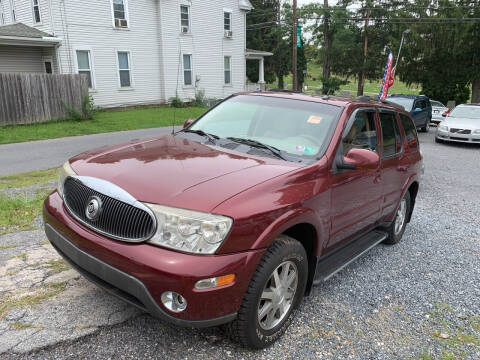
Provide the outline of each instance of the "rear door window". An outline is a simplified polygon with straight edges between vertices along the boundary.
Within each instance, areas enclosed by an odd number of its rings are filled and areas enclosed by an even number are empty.
[[[408,144],[409,147],[417,148],[418,146],[418,137],[417,133],[416,128],[411,118],[403,114],[399,114],[405,134],[406,140]]]
[[[387,112],[380,112],[380,120],[382,131],[383,147],[382,145],[383,153],[383,157],[390,157],[395,155],[401,152],[402,145],[400,133],[395,113]]]

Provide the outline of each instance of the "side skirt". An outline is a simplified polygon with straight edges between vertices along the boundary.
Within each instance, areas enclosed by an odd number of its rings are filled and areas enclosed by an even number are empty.
[[[319,259],[316,268],[313,284],[315,285],[323,281],[325,281],[354,261],[380,243],[387,239],[388,235],[386,232],[376,229],[360,237],[341,248]]]

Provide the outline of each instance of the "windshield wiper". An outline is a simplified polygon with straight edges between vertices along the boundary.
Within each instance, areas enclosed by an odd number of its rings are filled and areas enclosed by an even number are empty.
[[[227,137],[227,139],[238,143],[249,145],[253,147],[260,148],[268,150],[277,157],[283,160],[287,161],[287,159],[282,155],[282,151],[279,149],[270,145],[265,144],[256,140],[250,139],[241,138],[233,137]]]
[[[218,136],[213,134],[207,133],[202,130],[198,129],[199,130],[187,129],[183,129],[185,130],[181,130],[181,132],[192,133],[198,134],[198,135],[206,137],[211,142],[214,144],[216,144],[216,140],[220,139]]]

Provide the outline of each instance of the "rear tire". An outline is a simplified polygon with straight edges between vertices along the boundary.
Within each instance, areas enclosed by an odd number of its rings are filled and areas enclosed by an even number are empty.
[[[296,311],[304,296],[308,274],[308,264],[307,255],[302,245],[296,240],[285,235],[281,235],[270,246],[262,258],[252,278],[244,297],[235,320],[226,327],[231,338],[246,347],[258,349],[264,348],[274,343],[286,330],[292,321]]]
[[[397,244],[402,238],[407,224],[407,220],[410,213],[411,205],[411,199],[409,191],[407,191],[397,207],[395,218],[391,225],[386,229],[388,234],[388,238],[384,242],[385,244],[392,245]]]
[[[423,127],[421,127],[421,131],[427,133],[429,131],[430,125],[430,121],[429,118]]]

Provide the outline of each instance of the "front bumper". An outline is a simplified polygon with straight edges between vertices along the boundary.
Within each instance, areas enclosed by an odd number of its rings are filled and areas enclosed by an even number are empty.
[[[218,325],[232,321],[235,317],[251,278],[265,250],[248,251],[225,255],[201,256],[181,253],[145,244],[131,244],[106,238],[84,227],[68,214],[59,195],[55,192],[46,199],[44,206],[44,218],[46,235],[56,250],[76,269],[88,279],[112,294],[160,319],[177,325],[191,327],[206,327]],[[163,306],[160,300],[164,291],[174,291],[185,297],[188,305],[182,313],[173,313]],[[229,274],[234,273],[236,278],[234,283],[223,287],[205,290],[196,290],[193,285],[201,279]]]
[[[448,141],[456,142],[469,143],[476,143],[480,144],[480,134],[466,134],[452,133],[448,131],[438,129],[436,133],[436,138],[441,140]]]

